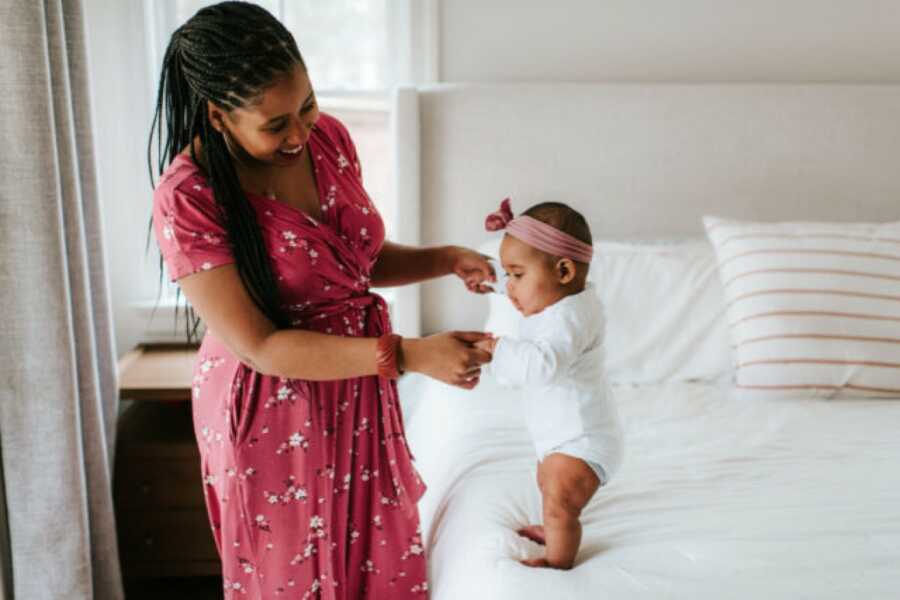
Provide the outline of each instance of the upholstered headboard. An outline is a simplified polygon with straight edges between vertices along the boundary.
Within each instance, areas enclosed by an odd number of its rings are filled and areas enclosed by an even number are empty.
[[[517,212],[539,201],[556,200],[572,204],[588,217],[596,238],[701,236],[701,215],[708,214],[763,220],[900,220],[900,85],[736,85],[614,84],[470,85],[399,89],[396,99],[395,122],[399,239],[407,243],[477,245],[490,237],[483,229],[484,215],[509,195]],[[423,332],[481,327],[487,302],[466,292],[458,281],[447,279],[423,285],[419,302],[417,290],[405,290],[401,304],[407,326],[420,320]]]

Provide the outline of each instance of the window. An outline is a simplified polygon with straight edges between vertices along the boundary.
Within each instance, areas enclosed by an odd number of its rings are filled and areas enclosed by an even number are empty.
[[[436,0],[253,0],[277,17],[293,34],[306,63],[321,109],[341,120],[347,127],[357,147],[367,191],[381,212],[389,238],[395,238],[396,204],[393,182],[393,152],[390,130],[391,88],[400,83],[424,83],[436,80]],[[164,1],[144,0],[152,90],[156,86],[163,54],[173,31],[203,7],[215,4],[217,0],[176,0]],[[147,335],[163,336],[165,328],[171,335],[171,323],[164,318],[154,320]],[[162,304],[174,304],[176,286],[170,284],[164,288]],[[141,311],[146,314],[154,303],[142,303]]]
[[[390,58],[397,50],[390,34],[396,27],[392,22],[401,4],[393,0],[254,0],[286,25],[295,37],[308,68],[321,108],[341,120],[348,128],[359,152],[366,188],[384,218],[389,237],[392,233],[395,214],[389,129],[390,89],[400,78]],[[173,31],[203,7],[215,4],[216,0],[177,0],[170,2],[155,2],[146,0],[147,25],[150,29],[152,73],[158,74],[165,48]]]

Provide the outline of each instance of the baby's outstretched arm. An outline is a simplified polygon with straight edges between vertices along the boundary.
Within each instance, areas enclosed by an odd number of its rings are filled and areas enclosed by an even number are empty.
[[[505,336],[498,338],[494,348],[490,369],[506,385],[546,385],[571,366],[589,342],[589,337],[585,328],[576,315],[558,311],[545,316],[520,337]]]
[[[530,340],[505,337],[495,340],[491,370],[499,375],[508,385],[546,385],[556,377],[558,373],[569,366],[575,357],[570,341],[561,336],[554,335],[544,339]]]

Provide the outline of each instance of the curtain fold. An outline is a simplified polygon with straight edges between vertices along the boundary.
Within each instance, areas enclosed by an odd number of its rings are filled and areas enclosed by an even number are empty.
[[[33,2],[6,2],[0,10],[0,93],[5,101],[0,120],[5,139],[0,154],[0,440],[8,545],[0,550],[6,565],[4,583],[16,599],[122,599],[111,491],[112,454],[117,403],[112,326],[94,162],[83,10],[80,0],[45,0]]]

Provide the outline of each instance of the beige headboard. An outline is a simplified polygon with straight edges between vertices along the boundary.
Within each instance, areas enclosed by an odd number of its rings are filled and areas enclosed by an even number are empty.
[[[738,85],[614,84],[478,85],[472,84],[399,89],[396,100],[395,127],[400,240],[408,243],[477,245],[488,239],[482,220],[507,195],[518,212],[539,201],[556,200],[571,204],[586,214],[596,238],[701,236],[700,216],[707,214],[762,220],[900,220],[900,85]],[[406,319],[420,320],[423,332],[481,327],[486,311],[486,301],[466,293],[459,282],[449,278],[422,286],[420,301],[416,290],[404,291],[406,306],[419,301],[422,312],[399,305]]]

